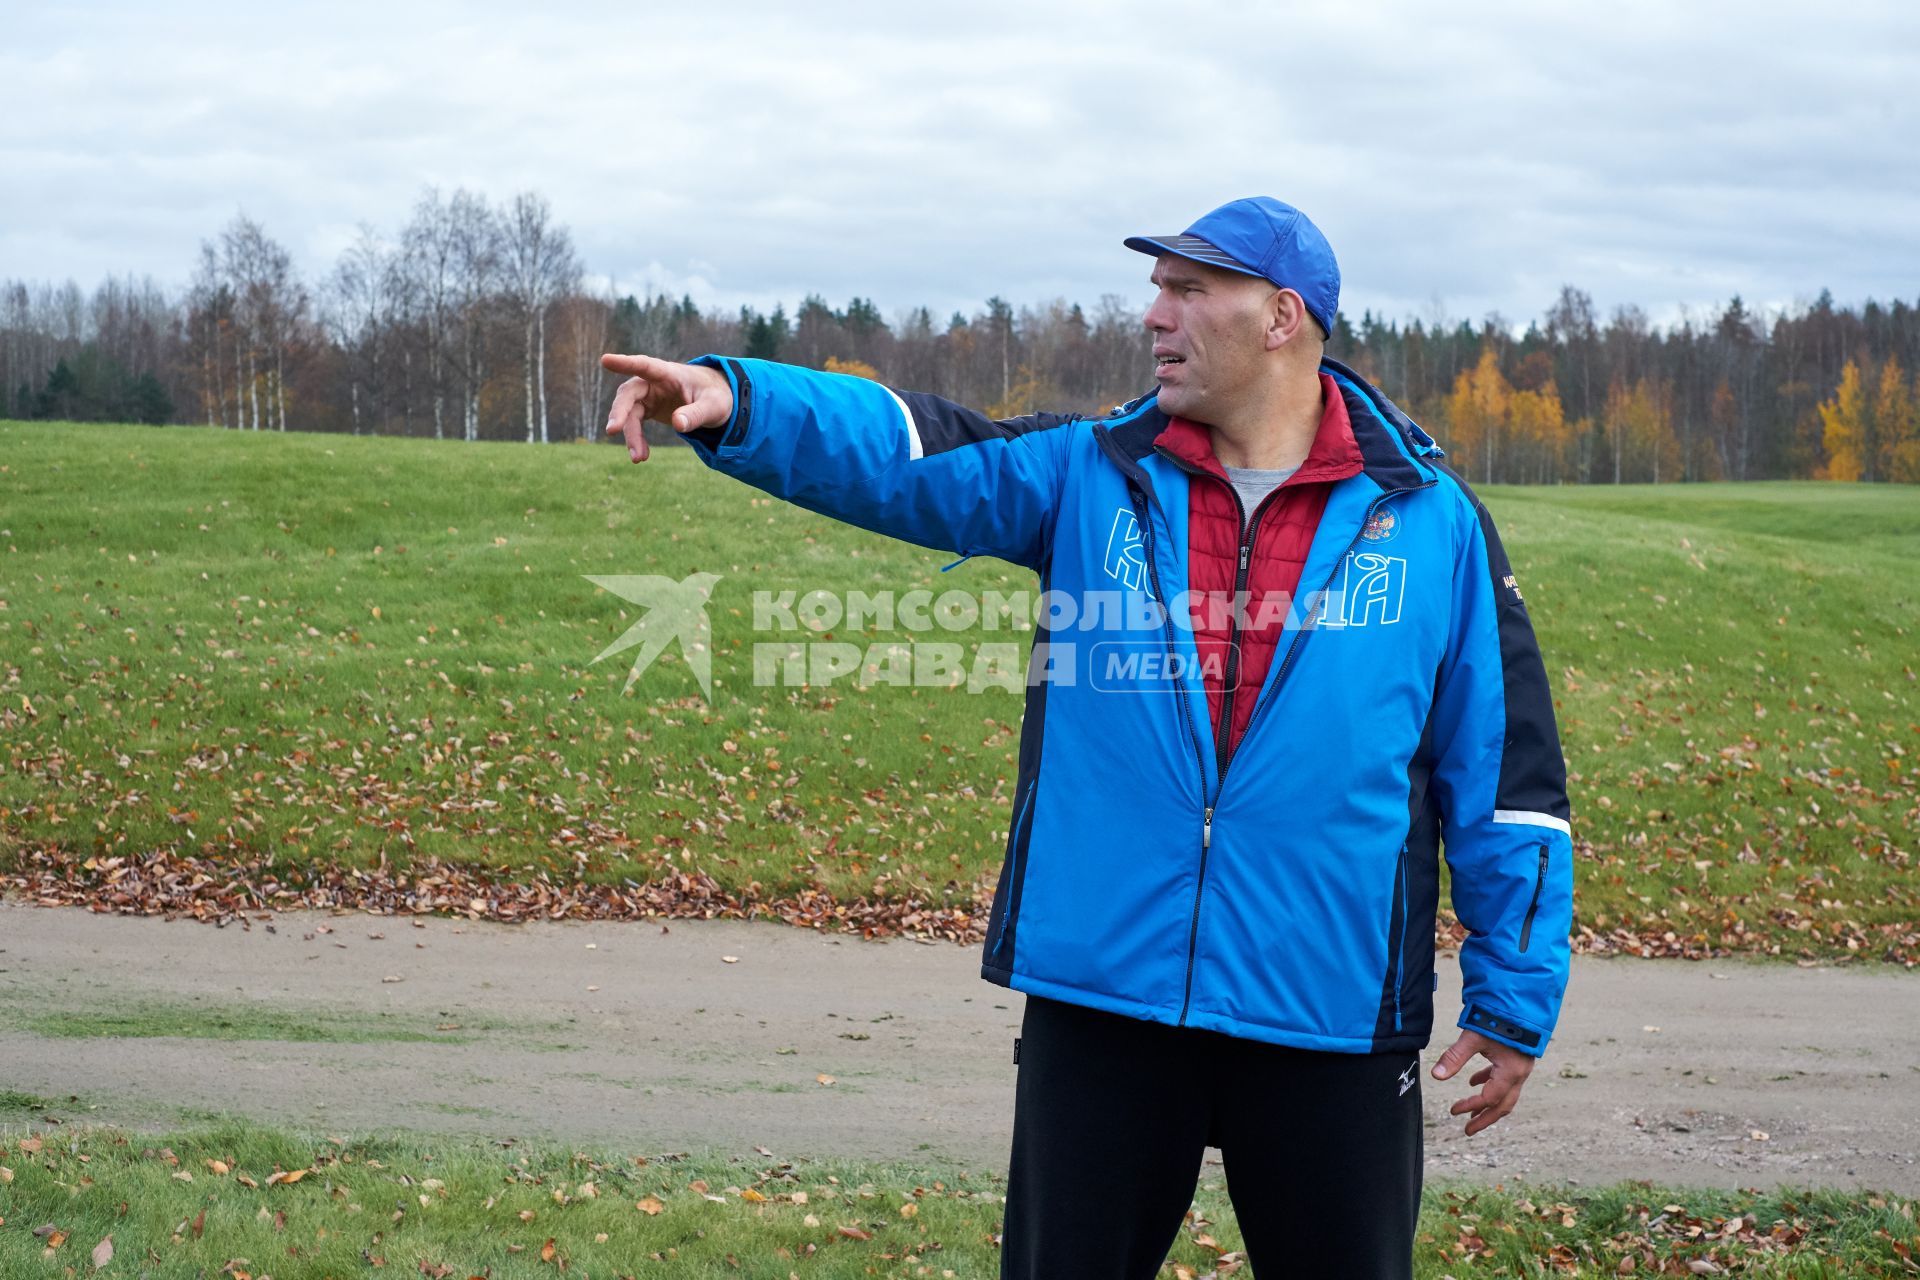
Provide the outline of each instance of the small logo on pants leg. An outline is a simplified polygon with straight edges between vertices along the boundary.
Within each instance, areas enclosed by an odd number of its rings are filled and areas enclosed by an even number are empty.
[[[1420,1064],[1418,1058],[1399,1076],[1399,1096],[1403,1096],[1407,1092],[1412,1089],[1417,1081],[1417,1072]]]

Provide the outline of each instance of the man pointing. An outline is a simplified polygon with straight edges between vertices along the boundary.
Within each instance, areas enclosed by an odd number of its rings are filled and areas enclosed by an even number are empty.
[[[936,397],[765,362],[710,356],[685,364],[609,354],[604,366],[625,375],[608,424],[643,461],[642,419],[668,421],[710,466],[809,509],[925,546],[1000,557],[1036,570],[1046,591],[1125,607],[1080,609],[1074,630],[1038,628],[1027,694],[1011,828],[984,946],[982,976],[1026,993],[1001,1274],[1021,1280],[1143,1280],[1156,1272],[1183,1220],[1206,1146],[1220,1147],[1238,1222],[1259,1275],[1409,1277],[1423,1165],[1418,1053],[1430,1040],[1440,850],[1462,924],[1463,1031],[1432,1069],[1443,1080],[1484,1058],[1453,1111],[1474,1135],[1509,1113],[1556,1023],[1567,974],[1573,869],[1565,775],[1548,683],[1524,604],[1490,517],[1429,436],[1363,378],[1322,354],[1337,313],[1340,275],[1328,241],[1297,208],[1260,197],[1222,205],[1179,234],[1127,240],[1152,260],[1155,391],[1101,418],[1047,415],[995,421]],[[1115,655],[1152,655],[1157,676],[1115,680]]]

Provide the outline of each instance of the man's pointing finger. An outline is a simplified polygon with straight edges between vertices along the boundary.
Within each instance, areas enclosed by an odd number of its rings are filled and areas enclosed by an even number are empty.
[[[608,435],[623,435],[626,441],[632,462],[644,461],[649,453],[642,429],[643,414],[637,400],[647,386],[643,379],[629,377],[616,391],[605,430]]]
[[[657,379],[666,375],[671,367],[669,363],[649,356],[636,354],[604,353],[601,358],[602,368],[615,373],[651,379]]]

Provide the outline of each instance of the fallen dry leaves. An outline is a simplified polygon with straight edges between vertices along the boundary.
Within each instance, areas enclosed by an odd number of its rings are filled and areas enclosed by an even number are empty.
[[[965,942],[980,942],[991,900],[976,902],[971,910],[933,907],[915,898],[897,900],[863,897],[844,903],[812,888],[782,899],[724,890],[707,874],[673,871],[650,883],[615,886],[555,878],[548,872],[516,880],[435,858],[421,857],[409,871],[314,864],[272,865],[265,858],[227,859],[157,851],[143,856],[81,857],[57,845],[40,844],[20,848],[16,871],[0,877],[0,892],[15,892],[42,906],[80,906],[97,913],[183,918],[245,927],[274,910],[348,910],[400,916],[442,914],[507,923],[541,920],[771,919],[802,927],[880,937],[909,936]]]
[[[45,844],[21,849],[16,872],[0,877],[0,893],[12,891],[42,906],[79,906],[97,913],[191,919],[220,926],[270,920],[274,911],[325,909],[395,915],[446,915],[508,923],[547,920],[757,919],[872,938],[905,937],[966,943],[982,942],[992,900],[983,896],[969,909],[934,907],[920,900],[861,897],[846,903],[813,888],[785,898],[727,891],[706,874],[676,871],[650,883],[615,886],[555,878],[546,871],[520,883],[436,858],[420,858],[411,871],[323,865],[269,866],[265,859],[230,860],[160,851],[144,856],[82,857]],[[1715,944],[1698,928],[1684,934],[1658,921],[1603,929],[1577,922],[1571,945],[1576,953],[1694,959],[1781,952],[1779,942],[1736,921]],[[1884,924],[1858,928],[1855,950],[1912,967],[1920,963],[1920,925]],[[1466,938],[1465,928],[1443,909],[1436,928],[1436,945],[1450,952]],[[1785,922],[1796,912],[1784,906],[1776,912]]]

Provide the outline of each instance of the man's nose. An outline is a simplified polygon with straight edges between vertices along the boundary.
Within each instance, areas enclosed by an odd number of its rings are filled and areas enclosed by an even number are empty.
[[[1143,317],[1144,327],[1156,332],[1169,332],[1174,327],[1165,307],[1165,297],[1157,297],[1147,309]]]

